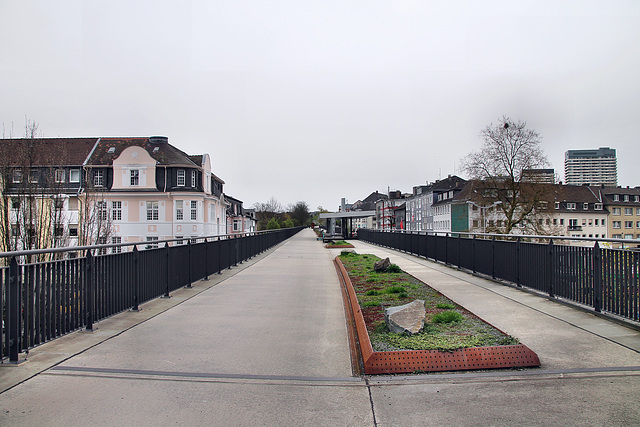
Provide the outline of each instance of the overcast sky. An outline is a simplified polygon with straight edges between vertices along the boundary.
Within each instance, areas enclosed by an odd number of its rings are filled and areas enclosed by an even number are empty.
[[[617,149],[619,186],[640,186],[640,0],[430,1],[344,1],[224,1],[96,0],[58,1],[0,0],[0,118],[6,136],[23,137],[25,116],[37,122],[44,137],[168,136],[170,143],[190,154],[210,153],[214,172],[226,182],[225,191],[250,206],[274,197],[284,205],[304,200],[312,210],[319,206],[336,211],[342,196],[352,203],[376,190],[386,192],[388,188],[411,192],[412,187],[456,173],[465,177],[459,169],[460,158],[480,147],[479,131],[504,115],[523,121],[542,135],[544,150],[562,180],[565,150],[608,147]]]

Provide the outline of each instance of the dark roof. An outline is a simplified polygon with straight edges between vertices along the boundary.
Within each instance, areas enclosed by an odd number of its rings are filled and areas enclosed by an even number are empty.
[[[448,191],[452,189],[462,189],[467,181],[455,175],[452,175],[445,179],[434,182],[432,186],[434,192],[444,191]]]
[[[375,202],[381,199],[387,200],[389,198],[388,195],[387,195],[377,191],[372,193],[363,200],[363,202]]]
[[[0,161],[3,165],[15,167],[26,166],[79,166],[83,164],[91,152],[98,138],[37,138],[33,139],[0,139]]]
[[[192,161],[199,166],[202,166],[202,163],[203,155],[189,155],[190,160]]]
[[[197,164],[184,152],[178,149],[167,142],[151,142],[149,137],[134,137],[132,138],[101,138],[96,148],[90,158],[88,164],[93,165],[112,165],[114,160],[127,148],[133,146],[138,146],[146,150],[149,154],[159,165],[172,166],[200,167],[202,164]],[[113,148],[112,152],[108,151]]]
[[[589,186],[580,186],[556,184],[536,183],[527,183],[527,185],[531,185],[535,188],[543,190],[544,198],[549,202],[565,202],[588,203],[602,203],[598,196],[593,192]],[[455,202],[477,199],[474,195],[475,190],[482,186],[480,181],[472,180],[467,183],[461,192],[456,195]]]

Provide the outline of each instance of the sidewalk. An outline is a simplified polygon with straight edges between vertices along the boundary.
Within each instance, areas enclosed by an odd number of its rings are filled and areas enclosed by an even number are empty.
[[[517,337],[539,355],[543,367],[538,369],[489,371],[360,378],[351,376],[346,326],[339,284],[332,261],[341,250],[326,250],[310,230],[304,230],[272,251],[206,282],[198,282],[192,290],[179,290],[170,300],[158,300],[144,305],[142,313],[124,313],[99,323],[100,330],[92,334],[75,333],[46,345],[34,349],[25,365],[0,368],[0,386],[23,370],[44,371],[0,395],[0,424],[5,425],[290,425],[366,426],[461,425],[640,425],[640,333],[548,300],[415,257],[355,241],[356,251],[386,257],[492,324]]]

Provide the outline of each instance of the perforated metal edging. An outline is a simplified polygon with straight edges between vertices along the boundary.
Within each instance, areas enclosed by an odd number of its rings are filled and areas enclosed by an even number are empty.
[[[449,371],[476,370],[527,367],[540,367],[539,357],[533,351],[523,344],[515,345],[466,348],[449,352],[433,350],[412,350],[381,352],[377,352],[373,350],[356,294],[347,272],[339,257],[335,257],[335,262],[337,266],[350,301],[344,300],[345,305],[351,303],[351,309],[346,312],[352,312],[364,365],[364,374],[382,374]]]

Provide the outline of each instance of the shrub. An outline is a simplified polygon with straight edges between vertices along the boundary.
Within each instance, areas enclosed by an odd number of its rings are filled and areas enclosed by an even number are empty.
[[[438,303],[436,306],[436,308],[440,309],[444,309],[448,310],[455,309],[455,307],[453,304],[447,303]]]
[[[386,289],[387,294],[388,293],[393,294],[405,293],[406,292],[404,287],[402,286],[392,286]]]
[[[455,311],[444,311],[433,315],[432,320],[433,323],[448,323],[457,322],[462,320],[462,315]]]
[[[402,271],[398,265],[394,264],[390,264],[386,271],[390,273],[401,273]]]
[[[369,290],[364,294],[367,296],[376,296],[381,294],[382,293],[378,290]]]

